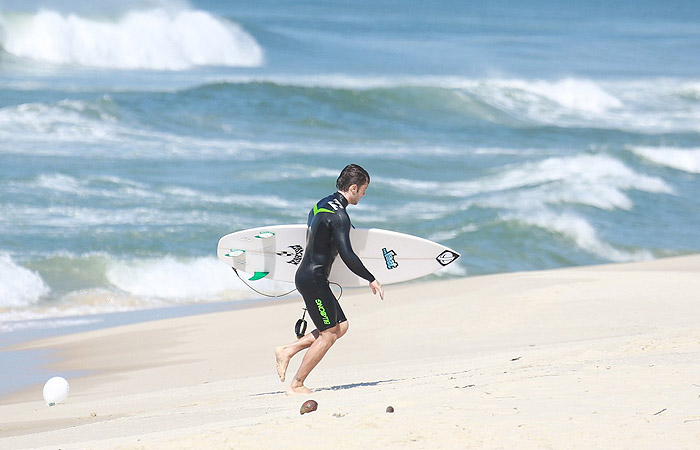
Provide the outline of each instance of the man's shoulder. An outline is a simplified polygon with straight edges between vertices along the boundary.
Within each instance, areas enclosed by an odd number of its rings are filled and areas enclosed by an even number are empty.
[[[332,194],[325,197],[318,202],[314,207],[314,211],[319,212],[319,211],[324,212],[332,213],[341,212],[345,212],[345,207],[341,201],[337,198],[336,194]]]

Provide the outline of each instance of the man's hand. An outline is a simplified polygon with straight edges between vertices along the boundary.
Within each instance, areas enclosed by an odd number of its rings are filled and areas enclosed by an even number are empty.
[[[370,287],[372,291],[373,294],[377,294],[377,292],[379,293],[381,301],[382,300],[384,299],[384,291],[382,285],[375,279],[374,281],[370,283]]]

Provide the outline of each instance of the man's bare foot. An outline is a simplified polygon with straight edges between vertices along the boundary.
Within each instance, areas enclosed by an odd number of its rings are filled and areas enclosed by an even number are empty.
[[[283,347],[276,347],[275,352],[277,372],[281,382],[284,382],[285,380],[287,368],[291,358],[285,354]]]
[[[286,395],[290,396],[308,394],[312,393],[313,391],[303,385],[296,386],[292,385],[291,385],[287,388],[286,393]]]

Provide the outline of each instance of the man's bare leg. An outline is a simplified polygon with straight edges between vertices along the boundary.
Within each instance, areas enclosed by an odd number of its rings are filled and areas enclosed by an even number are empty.
[[[278,376],[279,376],[281,382],[285,382],[286,373],[288,365],[292,357],[299,352],[311,346],[314,341],[318,338],[319,334],[318,330],[314,330],[296,341],[285,346],[280,346],[275,348],[275,353]]]
[[[336,340],[343,336],[347,332],[348,326],[348,322],[343,322],[330,329],[326,330],[319,333],[318,337],[314,340],[304,356],[301,364],[294,378],[286,391],[287,395],[307,394],[313,392],[303,385],[305,380],[309,374],[318,364]]]

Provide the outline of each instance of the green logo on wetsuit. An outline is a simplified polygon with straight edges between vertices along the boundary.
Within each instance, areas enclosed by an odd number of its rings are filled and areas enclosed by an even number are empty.
[[[335,214],[335,212],[326,208],[318,208],[318,205],[314,205],[314,216],[315,216],[319,213],[324,212],[328,213]]]
[[[322,302],[321,299],[316,299],[315,301],[318,307],[319,313],[321,314],[323,321],[324,324],[329,325],[331,324]]]

